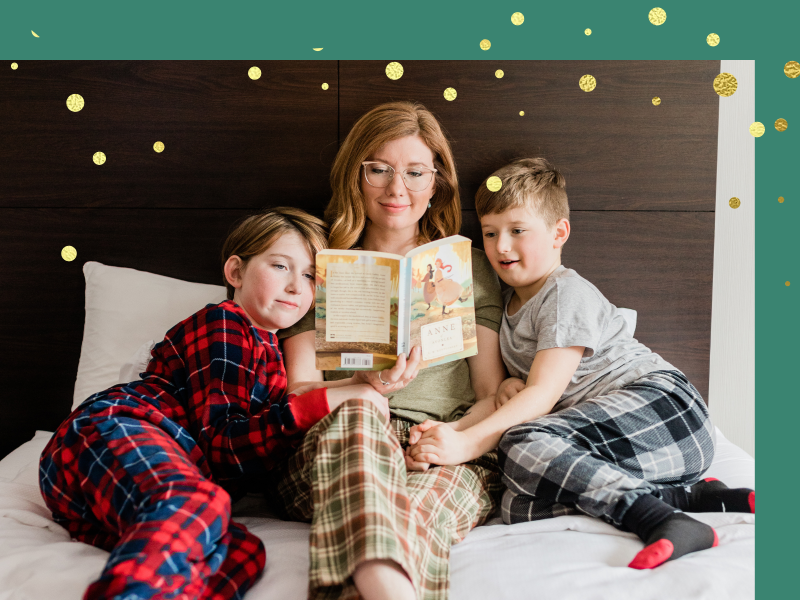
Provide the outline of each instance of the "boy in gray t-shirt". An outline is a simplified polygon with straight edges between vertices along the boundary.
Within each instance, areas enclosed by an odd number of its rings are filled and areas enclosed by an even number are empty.
[[[511,524],[577,512],[600,518],[621,529],[635,532],[646,544],[628,566],[639,569],[652,568],[690,552],[705,550],[717,545],[717,535],[711,527],[681,512],[731,511],[754,512],[754,491],[747,489],[731,489],[715,479],[700,479],[712,462],[714,451],[713,428],[703,399],[682,372],[630,336],[621,313],[588,280],[561,265],[561,249],[570,235],[569,211],[563,176],[543,159],[519,159],[492,174],[501,181],[501,189],[492,193],[484,183],[476,195],[476,207],[482,228],[486,254],[497,273],[512,289],[506,291],[500,337],[503,358],[511,375],[498,389],[495,412],[461,433],[424,423],[416,427],[424,433],[410,451],[415,460],[442,465],[473,459],[497,444],[506,487],[502,505],[503,520]]]

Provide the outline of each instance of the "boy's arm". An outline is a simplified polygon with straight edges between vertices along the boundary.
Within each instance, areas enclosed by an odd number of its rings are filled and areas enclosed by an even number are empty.
[[[415,461],[442,465],[460,464],[479,457],[497,446],[504,432],[514,425],[531,421],[550,412],[565,390],[583,355],[584,346],[574,346],[566,348],[551,348],[536,353],[529,375],[526,387],[485,419],[460,432],[448,427],[434,427],[425,432],[410,453]]]

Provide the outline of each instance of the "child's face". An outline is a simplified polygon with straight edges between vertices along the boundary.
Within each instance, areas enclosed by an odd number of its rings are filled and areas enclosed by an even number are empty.
[[[313,300],[315,289],[315,262],[303,238],[296,231],[281,235],[266,251],[250,259],[243,271],[234,272],[233,282],[229,276],[230,283],[236,288],[234,299],[244,310],[255,326],[273,332],[291,326],[301,319],[309,309]],[[230,261],[239,257],[230,257]]]
[[[481,218],[481,222],[485,251],[493,267],[503,281],[519,291],[533,287],[538,290],[552,270],[560,264],[560,249],[566,239],[558,227],[567,220],[563,220],[550,229],[541,218],[527,207],[511,209],[499,214],[489,214]]]

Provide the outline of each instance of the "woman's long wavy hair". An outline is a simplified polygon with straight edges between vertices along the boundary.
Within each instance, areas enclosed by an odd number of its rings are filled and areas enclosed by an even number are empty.
[[[457,175],[450,145],[439,123],[432,113],[419,103],[404,101],[379,105],[362,116],[351,129],[338,152],[332,168],[330,179],[333,195],[325,211],[325,220],[330,224],[329,247],[333,249],[349,249],[357,246],[362,238],[367,221],[366,202],[361,190],[361,164],[388,142],[408,136],[419,135],[434,154],[435,192],[430,201],[431,206],[420,219],[418,245],[459,233],[461,224],[461,211]]]

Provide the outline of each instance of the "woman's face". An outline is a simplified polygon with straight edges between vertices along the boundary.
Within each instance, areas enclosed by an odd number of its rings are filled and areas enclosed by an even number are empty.
[[[435,192],[435,178],[431,182],[429,187],[421,191],[411,191],[406,187],[401,174],[406,169],[423,166],[433,170],[433,153],[419,135],[402,137],[389,142],[366,159],[384,163],[395,169],[395,174],[388,187],[382,188],[371,186],[366,179],[365,167],[361,166],[361,189],[366,201],[366,211],[370,226],[387,230],[406,230],[417,232],[418,222],[428,208],[428,203]]]

